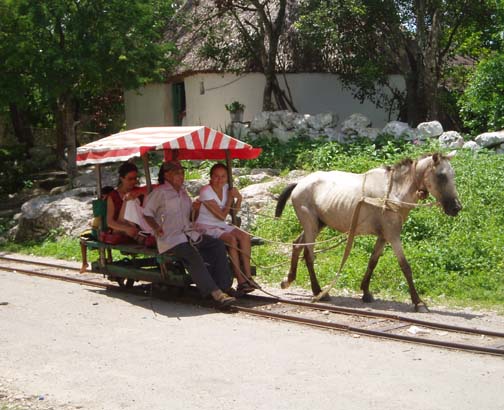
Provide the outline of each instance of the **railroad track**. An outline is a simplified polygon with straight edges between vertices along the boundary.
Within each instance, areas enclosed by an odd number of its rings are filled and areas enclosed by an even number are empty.
[[[469,352],[504,356],[504,333],[489,330],[458,326],[399,315],[345,308],[323,303],[312,303],[264,296],[248,295],[233,306],[232,311],[244,313],[248,315],[295,323],[319,328],[348,333],[355,337],[368,336],[460,350]],[[77,268],[57,264],[24,260],[0,255],[0,259],[10,265],[0,266],[1,270],[76,283],[91,286],[144,294],[148,292],[155,297],[193,304],[197,303],[202,304],[194,294],[184,296],[168,294],[160,290],[153,291],[151,285],[136,286],[131,289],[125,290],[105,279],[100,274],[93,274],[93,280],[83,279]],[[19,264],[35,266],[35,268],[20,269]],[[48,268],[52,269],[50,273],[41,271]],[[62,270],[61,274],[51,273],[56,270]],[[204,306],[210,306],[205,301]]]

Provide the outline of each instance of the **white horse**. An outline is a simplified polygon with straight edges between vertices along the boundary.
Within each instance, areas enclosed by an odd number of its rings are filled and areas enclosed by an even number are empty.
[[[275,215],[280,217],[290,195],[297,216],[303,228],[301,235],[294,241],[290,271],[280,286],[285,289],[295,280],[300,252],[304,247],[304,258],[310,277],[312,291],[314,295],[319,295],[321,291],[314,269],[314,259],[313,244],[322,227],[327,226],[339,231],[350,234],[349,241],[356,235],[376,235],[377,240],[361,285],[364,303],[373,301],[373,297],[369,290],[371,276],[386,243],[390,243],[407,281],[412,301],[416,311],[428,312],[427,307],[418,295],[413,282],[411,268],[405,257],[400,237],[402,227],[410,211],[418,201],[432,194],[440,204],[447,215],[456,216],[462,208],[455,186],[453,169],[449,161],[456,152],[444,156],[438,153],[422,157],[417,160],[406,159],[391,167],[375,168],[363,174],[357,174],[337,171],[312,173],[297,183],[287,186],[279,197]]]

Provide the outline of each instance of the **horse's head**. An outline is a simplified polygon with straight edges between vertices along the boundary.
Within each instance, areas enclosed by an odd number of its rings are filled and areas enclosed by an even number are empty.
[[[433,195],[441,204],[445,213],[451,216],[456,216],[462,208],[456,189],[454,177],[454,171],[449,160],[457,153],[454,151],[445,156],[437,153],[422,159],[418,162],[418,170],[423,173],[419,189],[424,189]]]

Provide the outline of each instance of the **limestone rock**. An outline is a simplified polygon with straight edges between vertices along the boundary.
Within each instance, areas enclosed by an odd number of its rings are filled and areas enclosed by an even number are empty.
[[[442,148],[462,148],[464,145],[464,140],[462,136],[456,131],[445,131],[439,138],[439,142]]]
[[[443,134],[443,128],[440,122],[438,121],[429,121],[431,122],[426,122],[420,123],[417,127],[418,132],[419,130],[420,135],[420,139],[424,139],[438,137]]]
[[[500,144],[504,143],[504,130],[499,131],[482,133],[475,138],[476,143],[482,147],[487,148],[496,147],[500,146]]]

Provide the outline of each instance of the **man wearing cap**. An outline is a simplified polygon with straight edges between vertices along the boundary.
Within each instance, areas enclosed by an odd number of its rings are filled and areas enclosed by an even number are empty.
[[[227,259],[227,252],[223,242],[194,231],[190,219],[192,208],[192,202],[183,185],[184,181],[184,169],[179,161],[168,161],[163,163],[160,169],[158,178],[160,186],[149,194],[143,212],[147,222],[153,230],[156,237],[158,249],[160,253],[169,251],[182,261],[202,295],[211,295],[220,306],[227,306],[236,300],[223,291],[231,288],[232,282],[232,276]]]

